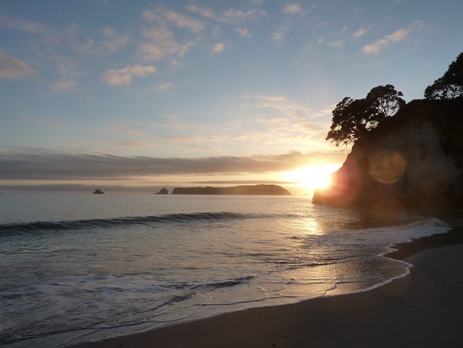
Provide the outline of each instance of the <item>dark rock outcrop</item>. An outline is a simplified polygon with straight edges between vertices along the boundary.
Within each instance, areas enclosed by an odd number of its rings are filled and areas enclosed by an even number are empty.
[[[168,190],[166,188],[163,188],[158,192],[155,194],[168,194]]]
[[[93,194],[104,194],[104,192],[98,189],[94,191]]]
[[[186,187],[174,188],[172,194],[184,194],[207,195],[291,195],[290,192],[280,186],[276,185],[263,185],[244,185],[233,187]]]
[[[403,107],[396,116],[388,119],[356,142],[342,167],[332,175],[332,185],[328,188],[315,190],[313,203],[337,206],[368,206],[380,210],[400,209],[400,207],[439,207],[463,205],[463,98],[441,101],[415,100]]]

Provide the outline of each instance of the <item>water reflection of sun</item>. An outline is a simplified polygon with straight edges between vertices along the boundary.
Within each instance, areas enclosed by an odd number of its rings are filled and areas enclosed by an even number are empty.
[[[327,187],[330,183],[330,174],[340,168],[340,165],[321,165],[313,165],[299,168],[296,170],[286,173],[286,179],[290,181],[298,182],[302,185],[311,190],[313,190],[316,188],[320,188]]]

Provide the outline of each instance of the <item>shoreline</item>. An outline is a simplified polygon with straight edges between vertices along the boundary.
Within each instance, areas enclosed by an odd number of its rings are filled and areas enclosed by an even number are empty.
[[[395,245],[396,250],[384,256],[404,261],[413,264],[409,274],[379,287],[359,293],[322,297],[282,306],[257,308],[222,314],[214,317],[163,327],[140,333],[71,346],[72,348],[171,347],[205,348],[210,347],[382,347],[438,346],[454,347],[463,345],[463,333],[460,322],[463,311],[463,274],[458,267],[463,263],[463,226],[447,222],[453,228],[447,233],[430,236]]]

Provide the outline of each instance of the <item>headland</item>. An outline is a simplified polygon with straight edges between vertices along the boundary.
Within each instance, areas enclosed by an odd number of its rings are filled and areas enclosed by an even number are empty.
[[[205,195],[292,195],[289,191],[280,186],[276,185],[268,185],[262,184],[260,185],[243,185],[232,187],[180,187],[174,188],[172,194],[176,194]]]

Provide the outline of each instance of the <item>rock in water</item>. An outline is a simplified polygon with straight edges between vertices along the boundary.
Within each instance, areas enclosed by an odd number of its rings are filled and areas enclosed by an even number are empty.
[[[94,191],[93,194],[104,194],[104,192],[98,189]]]
[[[163,188],[158,192],[155,194],[168,194],[168,190],[166,188]]]

